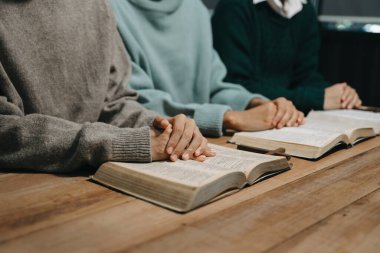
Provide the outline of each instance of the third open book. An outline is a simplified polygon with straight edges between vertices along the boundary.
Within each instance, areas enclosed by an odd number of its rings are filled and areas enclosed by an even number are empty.
[[[310,112],[306,119],[306,124],[299,127],[288,127],[277,130],[271,130],[256,132],[244,132],[236,133],[230,141],[243,146],[271,150],[279,148],[285,148],[287,154],[300,157],[314,159],[318,158],[334,147],[341,144],[352,145],[362,140],[376,135],[380,133],[380,113],[367,112],[354,110],[335,110],[331,111],[314,111]]]

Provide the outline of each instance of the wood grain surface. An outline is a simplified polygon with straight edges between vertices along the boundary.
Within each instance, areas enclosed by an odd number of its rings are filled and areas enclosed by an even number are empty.
[[[65,176],[31,173],[10,172],[0,171],[0,252],[182,252],[365,252],[377,252],[380,246],[380,136],[359,144],[352,148],[337,151],[317,161],[311,161],[294,158],[290,159],[294,166],[292,170],[247,188],[235,194],[185,214],[176,213],[124,194],[109,189],[88,181],[88,177],[92,172],[83,172]],[[210,142],[231,147],[235,146],[226,143],[227,137],[216,139],[209,139]]]

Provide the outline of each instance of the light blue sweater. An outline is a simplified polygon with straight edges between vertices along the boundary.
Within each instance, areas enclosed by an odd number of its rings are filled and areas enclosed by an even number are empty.
[[[132,77],[129,85],[140,93],[139,102],[143,103],[147,108],[154,110],[163,115],[172,116],[182,113],[194,119],[204,135],[211,136],[222,136],[222,130],[224,113],[228,110],[244,110],[252,98],[262,96],[251,93],[240,85],[223,82],[226,72],[225,67],[213,47],[209,13],[200,0],[113,0],[112,5],[117,21],[119,30],[132,61]]]

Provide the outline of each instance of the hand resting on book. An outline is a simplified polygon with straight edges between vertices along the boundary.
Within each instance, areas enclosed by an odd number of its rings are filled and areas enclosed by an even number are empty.
[[[304,114],[296,109],[292,102],[284,98],[278,98],[272,101],[264,101],[258,106],[256,101],[256,107],[251,108],[244,111],[229,111],[225,113],[224,120],[224,126],[228,129],[232,129],[240,131],[257,131],[266,130],[274,128],[281,128],[287,126],[298,126],[304,123]]]
[[[341,109],[349,109],[358,108],[362,105],[362,101],[360,100],[359,96],[356,91],[356,90],[346,83],[337,83],[325,89],[324,106],[323,105],[324,110]]]
[[[175,161],[179,159],[185,160],[192,159],[199,161],[204,161],[208,157],[214,156],[217,154],[207,146],[208,142],[206,138],[203,137],[193,119],[187,118],[185,115],[181,114],[171,118],[167,119],[160,117],[156,117],[153,124],[153,127],[150,132],[151,136],[151,145],[152,161],[167,160]]]

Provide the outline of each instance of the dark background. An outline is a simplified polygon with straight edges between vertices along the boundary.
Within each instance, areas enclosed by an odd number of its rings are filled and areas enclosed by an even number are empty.
[[[322,44],[320,54],[320,69],[325,78],[332,83],[343,82],[347,82],[357,90],[365,105],[377,106],[380,107],[380,33],[370,33],[361,28],[368,24],[376,24],[380,30],[380,0],[308,0],[315,4],[318,13],[323,21],[323,16],[333,16],[329,22],[320,22]],[[208,8],[213,9],[220,0],[203,0]],[[346,24],[343,30],[340,24]],[[345,17],[350,15],[350,18]]]
[[[375,17],[379,17],[380,5],[380,0],[325,0],[323,1],[318,1],[322,5],[320,10],[322,15],[330,15],[351,16],[356,16]]]
[[[318,12],[322,21],[324,15],[335,16],[336,24],[351,22],[351,30],[348,24],[348,28],[342,31],[332,25],[335,22],[331,22],[329,27],[327,22],[320,22],[321,26],[322,43],[321,52],[320,68],[326,79],[332,82],[348,81],[358,92],[365,105],[380,106],[380,33],[371,33],[359,28],[368,25],[376,25],[380,30],[380,0],[325,0],[319,1]],[[351,16],[352,18],[345,18],[341,16]]]

